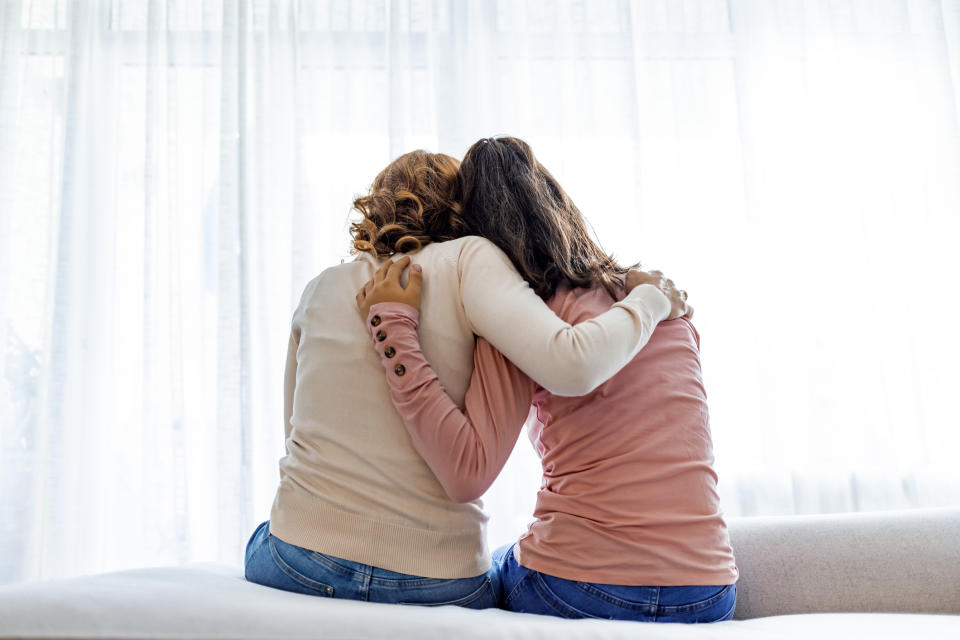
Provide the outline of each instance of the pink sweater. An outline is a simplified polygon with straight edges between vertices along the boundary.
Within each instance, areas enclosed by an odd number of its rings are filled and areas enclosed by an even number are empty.
[[[699,336],[687,317],[660,323],[641,352],[615,376],[584,397],[561,397],[542,389],[482,338],[477,341],[473,372],[463,411],[450,399],[419,349],[417,310],[401,303],[374,304],[369,317],[380,316],[379,329],[368,323],[387,375],[392,397],[415,446],[451,498],[463,502],[475,500],[486,491],[504,465],[529,414],[531,426],[529,436],[542,461],[543,475],[533,522],[514,548],[518,562],[528,568],[566,579],[606,584],[664,586],[733,584],[738,575],[717,493],[706,399],[700,371]],[[608,310],[612,301],[602,288],[560,289],[548,304],[561,318],[574,325]],[[377,339],[378,330],[387,335],[385,342]]]

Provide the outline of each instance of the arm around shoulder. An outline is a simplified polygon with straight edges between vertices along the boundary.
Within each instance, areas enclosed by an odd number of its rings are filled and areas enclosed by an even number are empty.
[[[604,314],[573,326],[559,318],[522,278],[505,254],[489,241],[479,239],[465,245],[458,264],[461,286],[460,293],[464,309],[475,333],[485,338],[524,373],[553,394],[565,396],[585,395],[614,375],[634,357],[649,339],[658,323],[667,317],[670,311],[670,302],[655,286],[645,285],[638,287]]]

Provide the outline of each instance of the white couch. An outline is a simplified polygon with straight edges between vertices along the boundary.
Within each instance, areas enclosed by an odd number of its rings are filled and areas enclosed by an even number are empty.
[[[450,607],[430,608],[395,606],[319,598],[279,591],[246,582],[239,568],[217,565],[141,569],[60,581],[0,586],[0,638],[392,638],[503,638],[564,640],[568,638],[743,638],[801,638],[830,639],[887,638],[960,639],[960,508],[864,514],[733,519],[729,525],[741,575],[735,620],[709,625],[677,625],[587,620],[573,621],[493,610],[475,611]]]

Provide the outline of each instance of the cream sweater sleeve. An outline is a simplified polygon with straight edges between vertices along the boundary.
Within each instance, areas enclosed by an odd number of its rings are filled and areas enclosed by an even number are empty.
[[[300,318],[305,311],[306,306],[317,284],[323,276],[322,272],[306,285],[291,320],[291,331],[288,343],[288,349],[285,363],[284,378],[284,422],[285,448],[292,432],[292,416],[298,364],[297,357],[302,330]]]
[[[292,425],[291,421],[293,410],[293,400],[296,383],[297,361],[297,352],[300,339],[301,331],[298,326],[294,326],[291,331],[290,337],[288,343],[288,350],[286,360],[284,378],[284,421],[285,441],[290,438],[292,430]]]
[[[658,323],[668,317],[671,306],[667,297],[653,285],[640,285],[604,314],[573,326],[560,319],[521,277],[504,252],[488,241],[480,239],[464,245],[458,261],[461,299],[466,316],[476,334],[485,338],[529,377],[553,394],[564,396],[578,396],[587,394],[614,375],[634,357],[647,342]]]

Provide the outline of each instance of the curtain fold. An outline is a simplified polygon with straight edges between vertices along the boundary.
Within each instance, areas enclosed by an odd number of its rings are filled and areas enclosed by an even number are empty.
[[[394,156],[417,147],[459,156],[479,137],[508,133],[527,139],[589,219],[602,245],[623,261],[662,269],[691,292],[697,314],[723,505],[729,515],[831,512],[958,504],[960,483],[955,460],[960,451],[960,338],[950,328],[958,313],[955,248],[960,240],[960,6],[958,0],[716,0],[466,1],[226,0],[0,0],[0,583],[203,559],[237,563],[253,526],[268,516],[283,451],[282,376],[291,314],[308,279],[349,255],[350,202]],[[540,465],[523,440],[487,497],[492,547],[516,537],[531,517]]]

